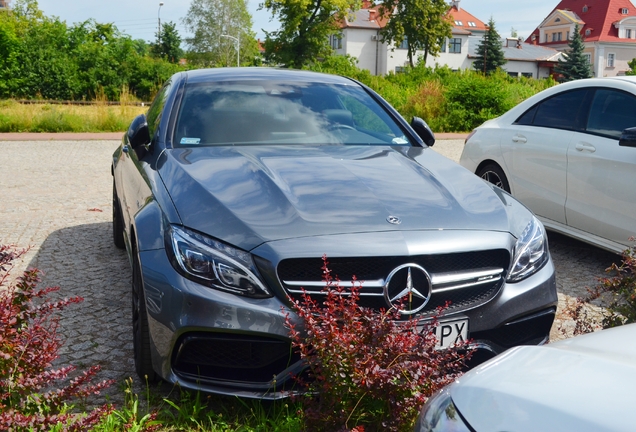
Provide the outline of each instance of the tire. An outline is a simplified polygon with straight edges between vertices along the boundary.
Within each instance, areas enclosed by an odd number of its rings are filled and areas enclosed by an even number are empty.
[[[489,182],[495,185],[509,193],[511,192],[510,188],[509,183],[505,174],[499,165],[495,164],[488,164],[481,168],[476,172],[476,175]]]
[[[147,311],[146,307],[141,270],[137,256],[134,250],[132,282],[132,313],[133,343],[135,370],[140,379],[149,383],[154,383],[160,380],[160,376],[153,370],[150,349],[150,340]]]
[[[112,211],[112,218],[113,222],[112,226],[113,230],[113,241],[115,246],[120,249],[125,249],[124,234],[124,226],[122,214],[120,208],[114,181],[113,182],[113,188]]]

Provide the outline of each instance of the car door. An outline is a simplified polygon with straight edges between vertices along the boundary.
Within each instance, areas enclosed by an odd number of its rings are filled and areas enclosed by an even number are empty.
[[[561,223],[566,224],[565,206],[566,198],[567,151],[576,130],[582,130],[585,123],[586,115],[585,101],[588,96],[588,89],[578,89],[561,93],[539,102],[516,120],[507,130],[503,131],[501,145],[503,156],[510,174],[510,183],[513,195],[525,204],[537,215]]]
[[[567,192],[566,211],[567,225],[625,245],[629,245],[628,238],[636,235],[636,148],[619,146],[619,141],[622,131],[626,128],[636,126],[636,95],[616,89],[598,88],[594,94],[585,133],[576,133],[568,152]]]

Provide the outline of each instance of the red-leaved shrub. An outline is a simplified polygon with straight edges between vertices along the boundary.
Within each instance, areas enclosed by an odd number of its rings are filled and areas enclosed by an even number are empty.
[[[57,334],[58,320],[53,314],[71,304],[82,302],[80,297],[54,301],[48,300],[46,296],[60,288],[37,289],[38,271],[33,269],[27,270],[13,282],[9,276],[14,263],[25,251],[16,251],[12,246],[0,245],[0,430],[15,431],[30,430],[48,430],[54,425],[63,425],[62,430],[75,431],[86,430],[111,411],[110,406],[104,405],[84,414],[75,414],[68,412],[68,403],[74,399],[97,394],[113,381],[92,382],[100,367],[93,366],[58,388],[54,387],[56,383],[67,381],[68,375],[76,369],[72,365],[56,369],[52,368],[52,362],[57,358],[62,342]]]
[[[287,320],[293,345],[301,354],[308,367],[309,379],[298,378],[308,390],[301,398],[304,408],[305,429],[329,431],[354,430],[358,431],[387,430],[395,431],[410,430],[420,408],[430,395],[456,378],[470,355],[465,346],[455,349],[437,350],[434,332],[436,318],[420,332],[417,328],[418,320],[400,321],[397,310],[380,311],[359,307],[358,302],[361,283],[354,280],[353,288],[344,288],[331,276],[327,260],[323,256],[323,271],[325,283],[324,300],[319,304],[304,293],[302,300],[294,302],[293,308],[303,322],[296,326],[288,315]]]

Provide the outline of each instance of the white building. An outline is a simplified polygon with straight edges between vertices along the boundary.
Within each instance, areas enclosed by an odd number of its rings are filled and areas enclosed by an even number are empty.
[[[636,8],[630,0],[561,0],[555,8],[542,22],[528,38],[526,42],[565,51],[569,49],[568,45],[577,24],[584,41],[586,55],[591,65],[595,76],[600,77],[623,75],[630,69],[628,62],[636,57]]]
[[[362,9],[350,14],[341,25],[342,31],[340,35],[332,36],[330,42],[336,53],[342,55],[350,55],[358,60],[358,67],[369,70],[373,75],[382,75],[392,72],[400,72],[408,63],[408,52],[406,44],[396,46],[381,42],[380,31],[387,22],[386,18],[381,17],[378,10],[365,1]],[[454,0],[449,8],[448,15],[453,23],[452,37],[446,40],[438,56],[428,56],[426,64],[431,67],[446,66],[454,70],[471,69],[475,58],[476,48],[487,30],[486,24],[460,7],[460,0]],[[525,44],[514,39],[511,47],[508,40],[504,45],[504,54],[508,62],[504,67],[512,76],[531,76],[535,78],[544,78],[550,75],[559,53],[555,49]],[[424,51],[416,52],[415,59],[423,57]]]

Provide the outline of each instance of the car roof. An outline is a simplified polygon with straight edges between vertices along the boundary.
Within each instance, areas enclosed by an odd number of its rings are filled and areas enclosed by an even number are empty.
[[[224,68],[200,69],[183,72],[188,83],[218,82],[223,81],[273,80],[290,82],[303,83],[341,84],[356,85],[354,81],[348,78],[340,76],[300,70],[259,67],[243,67],[241,68]]]
[[[499,117],[500,120],[505,123],[511,123],[527,110],[537,103],[557,94],[562,92],[581,88],[596,87],[607,87],[626,90],[636,94],[636,91],[636,76],[621,76],[617,77],[591,78],[575,80],[555,85],[531,96],[520,103]]]

